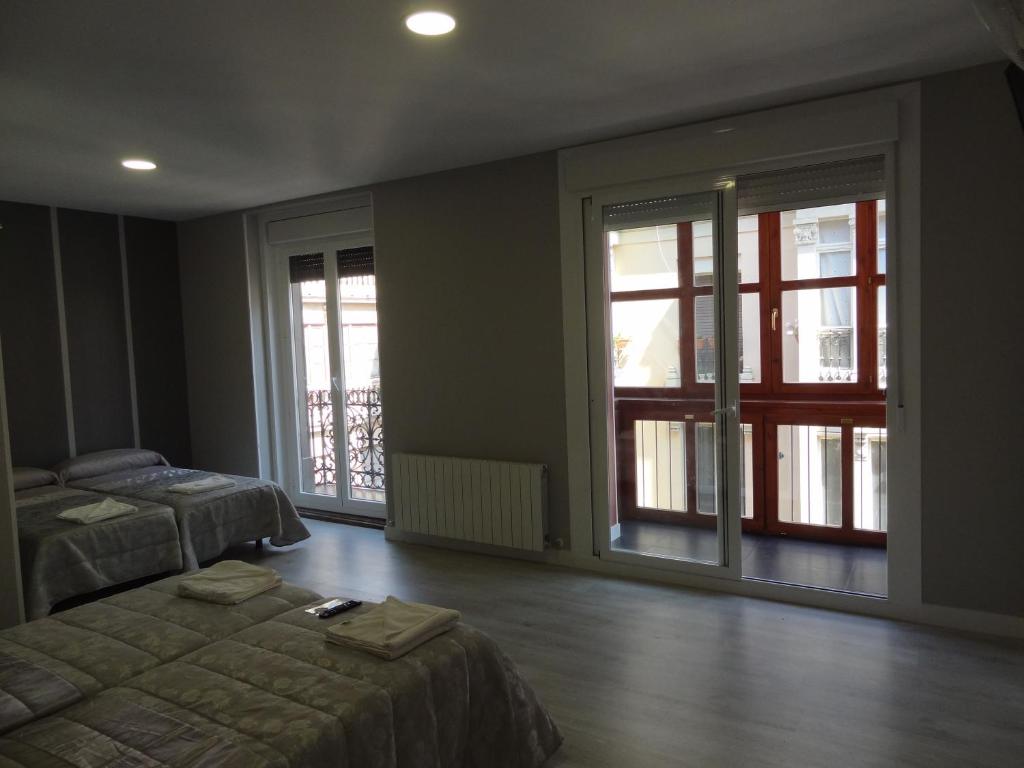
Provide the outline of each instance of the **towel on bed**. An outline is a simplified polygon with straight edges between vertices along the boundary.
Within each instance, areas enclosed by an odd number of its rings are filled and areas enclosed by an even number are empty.
[[[103,501],[69,509],[56,514],[58,518],[82,524],[92,524],[136,512],[137,507],[108,498]]]
[[[451,629],[462,618],[458,611],[425,604],[403,602],[389,595],[384,602],[365,613],[329,628],[326,634],[328,640],[337,644],[358,649],[389,660],[396,659],[431,639]]]
[[[235,560],[226,560],[181,579],[178,584],[178,594],[183,597],[192,598],[225,605],[237,604],[276,587],[282,583],[281,577],[276,571]]]
[[[198,480],[181,483],[169,486],[167,490],[171,492],[189,495],[198,494],[230,487],[236,485],[235,481],[229,478],[219,475],[211,475],[211,476]]]

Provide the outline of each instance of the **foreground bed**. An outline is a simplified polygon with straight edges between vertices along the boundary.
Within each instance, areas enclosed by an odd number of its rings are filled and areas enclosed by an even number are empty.
[[[136,765],[337,768],[417,768],[421,766],[472,768],[531,768],[542,765],[562,741],[557,729],[510,661],[487,636],[462,624],[392,662],[326,642],[325,631],[346,615],[321,620],[299,608],[284,612],[144,671],[52,715],[32,722],[0,738],[0,767],[77,764],[70,758],[88,753],[90,766]]]
[[[255,478],[228,476],[235,483],[230,487],[188,496],[171,490],[172,486],[209,477],[211,473],[195,470],[170,467],[160,454],[146,450],[124,449],[88,454],[67,460],[54,468],[65,486],[141,499],[173,508],[177,522],[184,569],[189,570],[220,555],[231,545],[268,538],[275,546],[285,546],[308,538],[309,534],[291,502],[280,487],[271,482]]]
[[[41,619],[0,631],[0,734],[13,729],[124,682],[137,675],[298,606],[317,600],[318,594],[286,583],[236,606],[223,606],[176,596],[179,575]]]
[[[58,602],[107,587],[182,569],[182,558],[174,512],[168,507],[148,501],[113,497],[119,501],[135,506],[137,511],[125,516],[86,525],[64,520],[57,516],[62,512],[103,501],[107,497],[86,491],[59,487],[53,474],[43,470],[19,468],[14,471],[16,509],[26,616],[31,619],[45,617]]]

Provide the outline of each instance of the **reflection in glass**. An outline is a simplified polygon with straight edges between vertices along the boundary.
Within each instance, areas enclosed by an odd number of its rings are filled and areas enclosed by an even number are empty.
[[[854,477],[854,528],[871,531],[887,531],[887,434],[885,428],[871,428],[857,427],[853,429]]]
[[[671,421],[638,420],[634,422],[636,474],[636,503],[638,507],[668,511],[683,512],[687,511],[686,452],[686,426],[685,422]]]
[[[820,526],[839,527],[842,523],[841,427],[795,425],[779,425],[777,429],[778,517],[779,521]]]
[[[302,321],[294,323],[293,333],[299,337],[296,341],[296,379],[305,394],[304,407],[299,411],[300,436],[299,449],[300,487],[303,492],[327,496],[336,496],[334,441],[334,423],[327,323],[326,282],[323,278],[291,283],[292,317]]]
[[[680,387],[679,362],[679,301],[674,299],[626,301],[613,302],[611,307],[612,359],[615,387]]]
[[[380,370],[375,275],[359,274],[338,278],[338,298],[340,309],[345,385],[344,423],[338,426],[344,429],[345,443],[346,457],[349,467],[350,498],[364,501],[385,502],[385,486],[383,422],[380,392]]]
[[[857,381],[857,341],[855,287],[808,289],[782,292],[782,337],[783,381],[789,383],[848,383]]]
[[[759,231],[757,215],[739,216],[737,221],[738,231],[738,282],[742,284],[759,282]]]
[[[886,200],[877,200],[877,272],[884,274],[886,271],[886,251],[887,247],[886,216]]]
[[[886,286],[880,286],[877,291],[877,346],[877,355],[878,365],[877,378],[879,389],[887,389],[887,327]]]
[[[781,235],[781,271],[783,280],[813,279],[829,277],[853,276],[856,272],[855,258],[856,206],[851,203],[838,205],[781,212],[780,217]]]
[[[612,292],[621,291],[672,288],[678,287],[678,259],[676,225],[661,225],[607,232],[607,240],[610,263],[610,287]]]

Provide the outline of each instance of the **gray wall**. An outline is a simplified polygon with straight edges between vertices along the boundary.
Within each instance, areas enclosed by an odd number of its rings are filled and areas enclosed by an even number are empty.
[[[175,465],[190,466],[191,458],[183,328],[176,232],[176,225],[172,222],[126,216],[124,223],[127,274],[131,304],[131,320],[140,438],[141,446],[161,452]]]
[[[134,218],[125,222],[125,250],[129,279],[129,300],[136,310],[132,317],[133,347],[129,352],[118,217],[108,214],[57,208],[57,236],[61,254],[61,270],[55,269],[50,207],[0,201],[0,333],[5,343],[5,381],[10,417],[10,439],[14,465],[50,466],[71,453],[65,405],[66,398],[59,316],[64,309],[75,447],[77,454],[135,444],[129,368],[135,365],[139,431],[145,445],[165,453],[173,463],[189,465],[190,455],[184,375],[184,361],[174,224]],[[63,288],[63,305],[59,304],[58,286]]]
[[[43,206],[0,201],[0,335],[3,339],[7,398],[12,446],[11,462],[15,465],[50,466],[68,456],[68,439],[56,280],[49,209]]]
[[[928,603],[1024,616],[1024,500],[1020,494],[1024,457],[1019,430],[1024,421],[1024,399],[1020,394],[1020,354],[1024,332],[1024,137],[1003,72],[1004,64],[959,71],[924,80],[922,90],[922,278],[923,481],[922,558],[923,599]]]
[[[549,466],[550,529],[552,536],[569,536],[556,156],[549,153],[388,183],[373,189],[385,433],[389,451],[543,462]]]
[[[179,252],[193,463],[196,468],[253,476],[259,476],[252,352],[249,321],[248,286],[243,218],[240,214],[227,214],[178,224]]]
[[[134,445],[134,425],[132,411],[126,322],[118,221],[115,215],[62,209],[58,213],[59,230],[76,447],[78,454]]]

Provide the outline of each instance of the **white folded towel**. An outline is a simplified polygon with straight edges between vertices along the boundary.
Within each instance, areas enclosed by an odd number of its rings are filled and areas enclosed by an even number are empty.
[[[198,494],[230,487],[234,486],[236,482],[229,478],[219,475],[211,475],[211,476],[198,480],[181,483],[169,486],[168,490],[171,492],[189,495]]]
[[[235,560],[226,560],[182,578],[178,583],[178,594],[183,597],[192,598],[225,605],[237,604],[280,585],[282,580],[279,574],[272,569],[257,566]]]
[[[403,602],[389,595],[383,603],[360,615],[330,627],[325,634],[328,640],[337,644],[358,649],[389,660],[396,659],[429,640],[451,629],[462,618],[458,611],[425,604]]]
[[[64,520],[84,524],[90,524],[129,514],[137,511],[137,507],[108,498],[102,501],[66,510],[59,513],[57,517]]]

